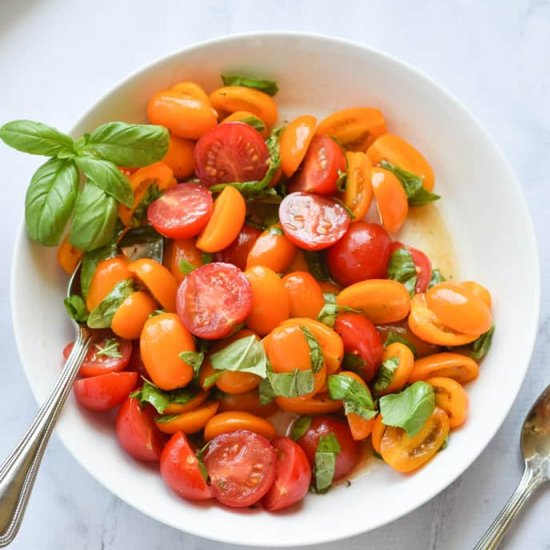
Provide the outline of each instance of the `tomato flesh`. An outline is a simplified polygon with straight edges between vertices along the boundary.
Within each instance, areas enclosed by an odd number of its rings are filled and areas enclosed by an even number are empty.
[[[74,384],[74,390],[76,398],[81,405],[90,410],[97,411],[106,411],[120,404],[126,399],[137,383],[138,375],[136,372],[111,372],[106,374],[78,380]]]
[[[206,225],[212,213],[213,207],[213,201],[211,193],[203,186],[192,183],[182,183],[167,191],[159,198],[149,205],[147,212],[147,218],[156,231],[166,237],[173,239],[187,239],[198,235]]]
[[[203,184],[209,186],[220,183],[242,182],[262,179],[266,174],[268,167],[269,152],[263,139],[259,133],[249,125],[241,122],[232,122],[222,124],[204,133],[198,141],[194,151],[195,169],[198,176]]]
[[[234,432],[221,434],[211,440],[204,458],[211,482],[211,487],[214,497],[223,504],[232,507],[243,507],[253,505],[263,498],[274,482],[276,473],[276,456],[274,448],[267,439],[262,436],[246,430],[240,430]]]
[[[177,312],[185,327],[196,336],[207,339],[217,339],[229,336],[235,326],[244,321],[250,312],[252,305],[252,292],[250,283],[242,271],[235,266],[228,264],[215,262],[200,267],[187,275],[179,287],[177,297]]]
[[[110,337],[99,340],[96,344],[92,344],[79,371],[80,376],[85,377],[91,377],[113,372],[117,372],[125,369],[129,364],[132,354],[132,344],[130,341],[118,339],[114,337]],[[101,353],[101,349],[105,347],[114,340],[117,342],[116,355],[121,355],[118,357]],[[63,353],[64,359],[67,360],[74,345],[74,341],[65,346]]]
[[[259,229],[245,224],[237,237],[228,247],[215,254],[214,259],[218,262],[230,263],[238,267],[239,269],[244,270],[246,266],[248,255],[257,240],[262,233]]]
[[[294,192],[286,196],[281,203],[279,209],[279,216],[282,228],[288,239],[297,246],[307,250],[321,250],[329,247],[342,238],[348,229],[350,222],[349,215],[341,203],[332,198],[301,192]]]
[[[172,436],[163,449],[160,459],[160,472],[163,479],[170,488],[180,496],[188,500],[197,501],[207,500],[212,498],[212,492],[201,472],[199,461],[186,436],[183,433],[179,432]]]

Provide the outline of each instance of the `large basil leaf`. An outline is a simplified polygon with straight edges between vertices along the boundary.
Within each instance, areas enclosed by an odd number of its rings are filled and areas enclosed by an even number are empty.
[[[60,155],[72,156],[73,152],[73,139],[67,135],[60,132],[54,128],[41,123],[27,120],[16,120],[7,123],[0,127],[0,139],[13,148],[19,151],[32,154],[54,157]]]
[[[110,328],[113,316],[124,300],[134,292],[134,284],[132,279],[127,279],[118,282],[107,296],[90,312],[87,323],[90,328],[98,329],[103,328]]]
[[[255,374],[263,378],[267,377],[267,359],[265,351],[261,343],[254,334],[235,341],[219,351],[210,356],[210,360],[212,367],[216,370],[234,371],[245,372]]]

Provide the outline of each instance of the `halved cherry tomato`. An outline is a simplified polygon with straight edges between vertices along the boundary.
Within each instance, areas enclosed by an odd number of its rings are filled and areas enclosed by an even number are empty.
[[[164,126],[177,136],[189,139],[198,139],[210,129],[216,126],[217,122],[216,116],[207,100],[201,93],[196,93],[198,86],[194,85],[193,89],[182,86],[175,87],[175,89],[159,91],[150,98],[147,108],[147,117],[151,123]]]
[[[313,138],[306,153],[301,170],[299,171],[294,180],[289,186],[290,192],[305,192],[326,195],[334,194],[337,190],[337,181],[340,174],[346,171],[346,162],[344,154],[339,145],[331,137],[318,135]]]
[[[207,442],[223,433],[228,433],[241,430],[245,430],[256,433],[270,440],[276,437],[275,429],[269,421],[263,418],[247,412],[235,411],[228,411],[216,415],[211,418],[206,425],[204,431],[204,437]]]
[[[349,227],[350,221],[349,215],[343,206],[334,199],[307,193],[291,193],[284,198],[279,207],[279,216],[282,228],[289,240],[299,247],[308,250],[319,250],[327,248],[343,237]]]
[[[296,247],[284,234],[279,225],[275,225],[265,230],[257,239],[250,250],[247,258],[246,269],[249,269],[255,266],[263,266],[269,268],[277,273],[282,273],[290,264],[296,252]]]
[[[417,337],[426,342],[440,346],[462,346],[472,342],[477,339],[479,335],[468,335],[455,331],[444,325],[434,312],[428,307],[425,294],[416,294],[410,302],[410,314],[408,318],[408,324],[410,329]]]
[[[244,507],[252,505],[262,499],[271,487],[275,479],[276,471],[275,467],[276,459],[275,450],[269,441],[261,435],[245,430],[241,430],[229,433],[224,433],[212,439],[204,456],[204,462],[207,468],[211,482],[211,488],[216,499],[229,507]]]
[[[404,319],[409,312],[411,305],[409,293],[404,286],[396,281],[381,279],[371,279],[353,284],[342,290],[337,297],[337,304],[360,310],[368,319],[377,324],[392,323]]]
[[[138,378],[137,372],[111,372],[106,374],[78,380],[74,383],[74,390],[76,398],[81,405],[90,410],[97,411],[106,411],[120,404],[125,400],[136,385]]]
[[[434,174],[432,168],[424,157],[413,146],[397,135],[388,133],[377,138],[368,149],[367,153],[374,164],[379,164],[382,160],[386,160],[391,163],[423,178],[423,187],[429,191],[432,191],[434,186]]]
[[[202,474],[198,459],[187,438],[184,434],[176,432],[166,444],[160,457],[160,474],[167,485],[180,496],[188,500],[195,501],[209,500],[213,496],[211,490]]]
[[[209,186],[220,183],[244,182],[262,179],[266,174],[268,167],[269,152],[263,139],[259,133],[249,125],[239,122],[233,122],[220,125],[205,133],[196,145],[194,154],[195,164],[195,171],[203,184]]]
[[[269,129],[266,123],[256,115],[248,111],[236,111],[223,119],[221,123],[238,122],[247,123],[258,131],[263,138],[267,138],[269,135]]]
[[[155,419],[156,426],[161,431],[165,433],[172,434],[179,432],[188,434],[195,433],[203,429],[211,418],[215,415],[219,405],[217,401],[211,401],[203,404],[189,411],[172,416],[159,417]]]
[[[226,86],[218,89],[210,94],[210,100],[213,107],[218,111],[222,113],[233,113],[237,111],[247,111],[257,116],[270,127],[274,125],[278,117],[277,106],[272,97],[258,90],[249,87],[239,86]]]
[[[374,167],[372,170],[372,186],[377,205],[380,220],[386,230],[390,233],[397,233],[406,220],[409,208],[408,203],[408,199],[402,185],[395,175],[391,172],[382,168]]]
[[[368,212],[373,196],[373,190],[371,180],[371,175],[372,165],[368,156],[363,152],[346,152],[347,168],[347,178],[345,190],[342,197],[343,202],[351,211],[355,220],[362,220]]]
[[[450,378],[442,377],[434,377],[426,380],[427,383],[433,386],[435,394],[436,406],[444,410],[449,417],[449,424],[452,429],[460,426],[465,422],[468,413],[469,401],[468,396],[462,385]]]
[[[378,454],[380,454],[381,441],[386,427],[383,423],[381,414],[378,414],[374,420],[374,425],[371,436],[371,443],[374,451]]]
[[[332,400],[327,393],[320,393],[311,398],[305,399],[299,397],[295,398],[276,397],[275,402],[281,410],[301,415],[325,415],[339,412],[343,407],[343,402],[336,400]]]
[[[286,274],[297,272],[304,272],[309,273],[309,267],[304,253],[301,249],[297,248],[293,259],[284,272]]]
[[[124,370],[129,364],[132,354],[132,344],[128,341],[110,337],[106,337],[92,344],[79,371],[79,375],[83,377],[91,377],[113,372],[118,372]],[[74,346],[74,341],[64,346],[63,355],[65,360],[68,358]],[[106,353],[101,351],[108,347],[112,350]]]
[[[401,391],[407,383],[414,367],[414,356],[411,350],[405,345],[399,342],[394,342],[387,347],[384,351],[383,358],[382,357],[383,362],[392,359],[397,359],[397,367],[393,374],[390,384],[384,389],[379,391],[380,396]]]
[[[294,174],[303,160],[310,144],[313,138],[317,120],[314,116],[306,115],[302,115],[293,120],[285,127],[280,136],[279,141],[281,163],[282,171],[288,179]]]
[[[117,309],[111,321],[111,328],[116,335],[122,338],[129,339],[138,339],[145,323],[149,317],[157,308],[156,303],[147,292],[137,291],[128,296]]]
[[[327,262],[331,276],[340,284],[345,286],[369,279],[379,279],[385,277],[390,256],[391,238],[381,225],[362,221],[355,221],[340,240],[328,249]]]
[[[245,200],[239,191],[232,187],[226,187],[214,202],[214,206],[212,214],[206,226],[196,241],[196,246],[203,251],[211,253],[218,252],[229,246],[238,236],[244,224],[246,213],[246,204]]]
[[[128,267],[129,271],[135,275],[147,288],[155,299],[167,312],[174,312],[176,309],[176,301],[177,283],[174,277],[168,269],[154,260],[147,258],[142,258],[131,263]]]
[[[357,313],[348,312],[337,315],[334,330],[341,336],[344,346],[344,353],[354,355],[358,360],[355,368],[357,373],[367,382],[372,380],[379,368],[382,361],[383,349],[383,344],[380,335],[372,322],[362,315]]]
[[[165,409],[163,414],[167,415],[178,414],[186,413],[196,409],[206,401],[209,396],[209,393],[204,391],[200,391],[187,402],[185,403],[170,403]]]
[[[183,180],[191,177],[194,172],[194,161],[193,154],[195,145],[193,141],[173,135],[170,136],[168,151],[161,161],[163,162],[172,169],[174,177],[180,180]]]
[[[407,320],[397,323],[382,325],[377,325],[377,329],[380,333],[384,342],[385,342],[390,333],[394,333],[402,337],[414,347],[415,351],[415,358],[420,358],[437,353],[441,350],[440,346],[428,343],[418,338],[408,327]]]
[[[209,103],[209,96],[201,86],[194,82],[190,81],[184,81],[172,86],[171,90],[190,96],[204,102]]]
[[[117,283],[127,279],[131,279],[133,275],[128,268],[127,262],[121,257],[116,257],[99,262],[93,275],[86,300],[86,304],[89,311],[92,311],[111,291]]]
[[[346,422],[342,420],[329,416],[319,416],[313,418],[311,423],[308,429],[297,442],[305,452],[308,457],[310,463],[314,468],[315,462],[315,455],[320,437],[324,435],[334,434],[339,444],[341,449],[336,458],[334,480],[337,481],[346,477],[352,472],[359,462],[360,458],[360,449],[358,444],[353,438]]]
[[[274,402],[263,405],[260,403],[258,391],[256,390],[252,390],[244,393],[234,394],[222,394],[219,398],[220,405],[219,410],[220,412],[235,411],[247,412],[262,417],[268,417],[272,415],[277,411],[277,407]]]
[[[178,314],[186,328],[194,335],[206,339],[217,339],[226,337],[232,332],[235,326],[244,321],[251,311],[252,303],[252,289],[249,281],[242,271],[233,265],[215,262],[203,266],[193,271],[185,277],[179,288],[177,296],[177,308]]]
[[[410,383],[435,377],[445,377],[453,379],[461,384],[465,384],[474,380],[478,377],[479,371],[479,366],[473,359],[462,354],[455,353],[443,352],[419,359],[415,362],[414,367],[409,377],[408,382]]]
[[[373,431],[375,424],[374,418],[368,420],[355,413],[347,413],[346,416],[351,433],[354,440],[358,441],[366,439]],[[351,378],[359,383],[366,388],[367,391],[370,395],[370,391],[362,378],[354,372],[348,371],[343,371],[339,374]]]
[[[148,319],[143,328],[140,340],[141,357],[148,374],[156,385],[165,391],[185,386],[192,380],[194,372],[192,367],[179,357],[180,353],[184,351],[195,351],[195,344],[193,338],[182,323],[178,316],[172,313],[162,313]]]
[[[248,255],[255,243],[262,233],[260,230],[245,223],[242,227],[236,239],[227,247],[216,253],[214,257],[215,261],[233,264],[242,270],[246,269]]]
[[[419,250],[410,246],[406,246],[398,241],[391,244],[391,250],[392,254],[396,250],[403,248],[409,252],[415,265],[417,276],[417,280],[415,288],[416,293],[422,293],[426,292],[432,277],[432,269],[431,262],[425,254]]]
[[[72,275],[84,255],[84,251],[80,250],[70,243],[69,236],[67,235],[58,247],[56,256],[58,264],[59,264],[67,275]]]
[[[386,127],[383,114],[379,109],[373,108],[349,108],[333,113],[321,121],[317,130],[317,134],[333,136],[344,148],[354,151],[365,151],[376,138],[386,132]]]
[[[403,429],[389,426],[385,428],[379,451],[384,461],[397,471],[405,473],[415,470],[426,463],[434,456],[444,443],[449,433],[449,419],[446,413],[441,409],[436,407],[433,413],[418,433],[413,436],[408,436]]]
[[[287,508],[303,499],[308,492],[312,474],[311,467],[304,451],[297,443],[286,437],[278,437],[272,441],[276,454],[276,475],[273,485],[263,499],[262,504],[265,509],[271,512]]]
[[[458,284],[468,289],[467,290],[481,299],[490,310],[492,306],[492,299],[490,291],[485,287],[479,283],[472,281],[465,281]]]
[[[137,399],[128,397],[119,410],[116,421],[116,430],[118,441],[125,451],[138,460],[150,462],[159,460],[164,444],[164,436],[156,427],[153,419],[154,415],[153,409],[149,408],[141,408],[140,403]]]
[[[492,325],[492,317],[490,309],[477,295],[464,286],[457,283],[447,282],[442,282],[430,288],[426,293],[426,302],[429,307],[444,325],[456,331],[467,335],[478,336],[488,331]]]
[[[309,317],[315,320],[324,305],[324,299],[322,290],[317,281],[309,273],[297,271],[288,274],[283,277],[282,281],[289,297],[290,311],[290,317]]]
[[[212,195],[205,187],[192,183],[179,184],[165,192],[162,196],[149,205],[147,215],[149,223],[161,234],[172,239],[187,239],[198,235],[204,228],[212,215],[213,207]]]
[[[178,284],[183,280],[185,276],[180,267],[180,262],[183,260],[196,268],[202,266],[202,252],[196,247],[194,239],[179,239],[177,240],[170,240],[167,242],[164,259],[164,264],[171,272]]]

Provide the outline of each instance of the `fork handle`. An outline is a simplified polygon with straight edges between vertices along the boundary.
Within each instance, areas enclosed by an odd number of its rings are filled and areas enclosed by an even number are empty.
[[[54,389],[47,400],[41,407],[29,429],[19,442],[11,454],[0,467],[0,547],[6,546],[13,541],[19,529],[49,437],[70,391],[72,385],[88,351],[92,338],[91,333],[80,325],[77,338]]]
[[[496,549],[504,537],[509,527],[513,521],[519,514],[528,500],[538,487],[544,483],[547,479],[538,472],[526,467],[523,476],[514,493],[475,547],[474,550],[492,550]]]

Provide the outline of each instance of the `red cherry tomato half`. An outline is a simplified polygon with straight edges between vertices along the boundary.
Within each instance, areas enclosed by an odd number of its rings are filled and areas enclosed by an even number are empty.
[[[341,203],[331,198],[308,193],[296,192],[286,196],[281,203],[279,209],[279,216],[282,228],[287,238],[297,246],[307,250],[319,250],[327,248],[342,238],[348,229],[350,222],[349,215]]]
[[[274,511],[284,509],[303,499],[308,492],[311,480],[312,472],[307,456],[304,451],[297,443],[286,437],[279,437],[271,441],[276,453],[275,480],[271,488],[263,499],[262,504],[267,511]]]
[[[360,449],[359,445],[353,438],[349,429],[347,422],[330,416],[319,416],[313,418],[309,428],[297,442],[305,452],[312,467],[315,465],[315,455],[319,440],[322,435],[326,436],[332,433],[337,439],[341,449],[336,458],[334,481],[337,481],[346,477],[352,472],[359,462],[360,458]]]
[[[163,449],[160,459],[160,472],[162,477],[165,482],[172,490],[185,499],[194,501],[207,500],[212,498],[212,492],[201,472],[199,461],[186,436],[183,433],[179,432],[172,436]]]
[[[353,370],[359,374],[366,382],[372,380],[381,365],[383,356],[383,344],[380,334],[373,323],[368,319],[362,315],[357,313],[342,313],[337,316],[334,329],[340,336],[344,344],[344,353],[356,356],[358,363],[353,365]]]
[[[142,409],[138,400],[133,398],[127,398],[121,407],[116,420],[116,431],[118,440],[120,444],[130,455],[138,460],[151,462],[159,460],[164,444],[164,436],[155,426],[153,409],[147,408]]]
[[[344,236],[327,251],[327,260],[330,274],[340,285],[347,286],[366,279],[385,278],[390,255],[391,239],[386,230],[379,224],[357,221],[352,224]]]
[[[245,270],[248,255],[254,244],[258,238],[262,233],[259,229],[245,224],[237,237],[227,248],[215,254],[214,259],[218,262],[230,263],[236,266],[241,270]]]
[[[340,172],[346,172],[346,162],[344,153],[338,144],[331,138],[327,136],[315,136],[312,140],[302,164],[302,168],[294,181],[290,184],[289,189],[292,192],[300,191],[328,195],[336,193],[337,189],[337,182]]]
[[[110,409],[123,402],[134,388],[138,380],[138,374],[135,372],[112,372],[106,374],[78,380],[74,383],[74,390],[76,398],[81,405],[86,408],[95,411],[105,411]]]
[[[203,186],[192,183],[182,183],[168,190],[148,207],[147,216],[149,222],[157,232],[171,239],[187,239],[198,235],[206,225],[212,213],[213,207],[213,201],[211,193]]]
[[[230,507],[243,507],[252,505],[262,499],[272,486],[276,473],[276,456],[274,448],[268,440],[262,436],[247,430],[240,430],[230,433],[224,433],[212,439],[203,460],[210,476],[212,492],[217,500]]]
[[[394,242],[391,246],[391,250],[390,254],[401,248],[405,248],[410,253],[415,265],[417,274],[416,293],[422,293],[426,292],[432,276],[432,266],[428,256],[419,250],[410,246],[407,246],[399,242]]]
[[[126,340],[122,340],[115,337],[109,337],[101,340],[91,346],[79,371],[80,376],[85,377],[97,376],[111,372],[117,372],[125,369],[130,361],[132,354],[132,343]],[[74,341],[65,346],[63,353],[64,359],[67,360],[74,345]],[[106,350],[109,345],[113,346],[113,341],[116,341],[115,351],[108,353],[102,353],[101,350]]]
[[[177,295],[177,312],[185,327],[194,335],[206,339],[217,339],[229,336],[237,324],[244,321],[250,312],[252,304],[252,291],[250,283],[242,271],[233,265],[215,262],[200,267],[188,274],[179,287]]]
[[[198,176],[202,183],[209,186],[219,183],[244,182],[244,181],[261,180],[267,172],[269,155],[267,147],[261,135],[249,125],[241,122],[232,122],[222,124],[204,133],[198,141],[194,151],[195,169]]]

